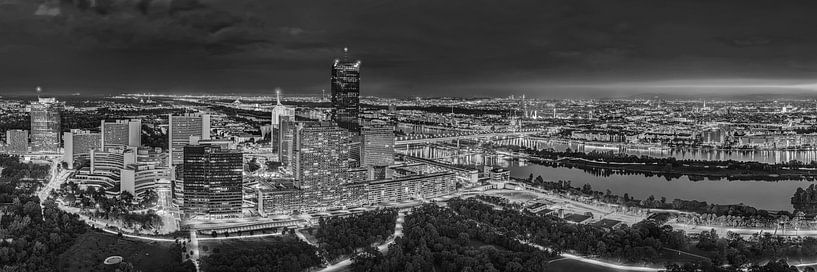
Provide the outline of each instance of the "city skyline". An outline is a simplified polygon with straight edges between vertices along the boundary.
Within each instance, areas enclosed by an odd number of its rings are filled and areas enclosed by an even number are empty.
[[[539,272],[543,271],[646,272],[817,272],[817,53],[816,2],[752,0],[515,0],[505,1],[359,0],[277,1],[249,0],[0,0],[0,266],[2,271],[245,272]]]
[[[119,92],[268,94],[276,85],[298,95],[316,95],[330,89],[323,66],[348,48],[366,62],[365,94],[397,98],[407,93],[418,96],[501,96],[507,92],[526,93],[531,97],[602,97],[650,93],[666,94],[813,93],[816,88],[802,86],[817,83],[817,58],[812,49],[817,43],[810,34],[815,2],[795,1],[779,4],[766,1],[679,1],[657,6],[650,1],[519,1],[512,3],[470,2],[466,3],[401,1],[388,3],[361,1],[352,6],[330,1],[303,3],[269,3],[265,1],[244,1],[239,4],[223,1],[147,1],[143,4],[111,0],[90,8],[88,1],[43,1],[50,4],[16,0],[4,2],[0,24],[14,30],[0,34],[5,43],[0,55],[6,64],[0,69],[2,94],[27,94],[34,85],[41,85],[54,94],[93,94]],[[711,81],[732,87],[712,86]],[[135,27],[116,27],[127,24]]]

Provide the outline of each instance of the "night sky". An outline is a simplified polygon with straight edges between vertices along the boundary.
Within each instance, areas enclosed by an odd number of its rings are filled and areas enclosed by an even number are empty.
[[[537,0],[523,1],[443,0],[343,0],[321,1],[225,0],[97,0],[93,7],[90,0],[41,1],[37,0],[0,0],[0,94],[30,92],[39,84],[49,93],[102,94],[139,91],[201,93],[271,94],[273,88],[282,87],[285,93],[320,94],[321,89],[329,90],[329,70],[331,62],[346,46],[362,63],[361,95],[402,97],[413,96],[504,96],[523,93],[536,97],[613,96],[649,93],[668,94],[727,94],[805,92],[816,90],[817,70],[817,1],[699,0],[673,1],[651,0]]]

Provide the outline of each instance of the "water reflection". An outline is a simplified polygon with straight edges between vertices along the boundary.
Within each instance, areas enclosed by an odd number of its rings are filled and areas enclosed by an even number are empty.
[[[747,150],[743,151],[731,150],[691,149],[628,148],[620,144],[589,145],[581,143],[562,140],[545,139],[537,138],[514,138],[494,141],[499,144],[523,146],[528,148],[543,149],[553,148],[558,151],[564,151],[568,148],[574,151],[590,152],[593,151],[612,151],[641,156],[642,155],[654,157],[674,157],[680,159],[707,160],[721,160],[754,161],[768,163],[779,163],[797,160],[808,163],[817,159],[817,150]]]
[[[409,155],[433,159],[453,164],[482,165],[498,166],[510,169],[513,177],[524,178],[541,175],[545,180],[571,180],[575,186],[590,184],[595,190],[602,191],[610,190],[614,193],[622,195],[626,193],[643,200],[651,195],[657,198],[696,200],[719,204],[743,204],[763,209],[776,210],[793,210],[790,199],[798,187],[806,187],[812,183],[808,181],[795,181],[791,180],[774,182],[750,180],[746,181],[711,180],[693,181],[687,175],[669,180],[665,177],[621,173],[614,171],[607,171],[601,174],[576,168],[554,167],[528,163],[524,160],[516,160],[479,147],[479,145],[462,145],[458,147],[456,143],[431,144],[413,145],[398,147],[398,152]],[[815,156],[815,151],[767,151],[741,152],[700,151],[674,151],[662,154],[666,157],[673,156],[680,158],[717,160],[733,159],[747,161],[780,162],[792,159],[812,160]],[[501,144],[514,144],[534,148],[555,148],[553,142],[521,139],[500,140]],[[569,147],[574,150],[590,151],[568,143],[564,143],[563,148]],[[661,154],[650,154],[656,156]]]
[[[546,180],[571,180],[574,187],[589,184],[594,190],[601,191],[611,190],[615,194],[623,195],[625,193],[640,199],[644,199],[652,195],[657,199],[663,196],[670,200],[676,199],[695,200],[718,204],[743,204],[763,209],[774,210],[793,210],[790,199],[798,187],[808,187],[812,182],[805,181],[781,181],[777,182],[759,181],[734,181],[718,180],[692,181],[686,176],[668,181],[667,179],[655,176],[649,177],[641,175],[612,175],[607,177],[597,176],[579,169],[557,168],[532,164],[525,166],[510,166],[511,175],[518,178],[528,178],[531,173],[534,177],[540,175]]]

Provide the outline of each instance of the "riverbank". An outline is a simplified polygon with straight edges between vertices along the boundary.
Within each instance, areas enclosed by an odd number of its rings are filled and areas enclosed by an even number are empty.
[[[673,158],[659,158],[644,156],[635,156],[612,152],[593,152],[587,153],[581,152],[546,150],[537,150],[516,146],[501,145],[493,147],[499,152],[522,153],[530,162],[546,166],[576,168],[581,169],[589,173],[601,176],[609,176],[615,174],[631,175],[636,174],[664,177],[671,179],[676,179],[685,176],[694,181],[707,179],[712,180],[752,180],[769,181],[798,180],[812,181],[817,180],[817,164],[813,163],[808,164],[797,162],[793,162],[782,164],[773,164],[754,162],[733,161],[681,160]]]
[[[563,157],[552,161],[548,161],[543,159],[537,163],[548,166],[554,163],[559,164],[556,166],[570,166],[585,170],[594,170],[603,169],[621,171],[625,174],[646,174],[664,176],[672,178],[677,178],[683,176],[687,176],[692,180],[719,180],[723,179],[730,180],[761,180],[766,181],[799,180],[814,181],[817,177],[817,170],[792,169],[764,170],[747,169],[738,165],[733,164],[729,166],[717,166],[713,167],[709,165],[692,163],[688,164],[674,165],[655,163],[639,163],[611,162],[597,161],[580,158]]]

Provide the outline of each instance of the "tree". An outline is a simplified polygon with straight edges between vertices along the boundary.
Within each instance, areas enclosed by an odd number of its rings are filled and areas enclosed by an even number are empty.
[[[128,205],[132,204],[134,197],[131,193],[127,191],[123,191],[120,195],[120,201],[127,205]]]

